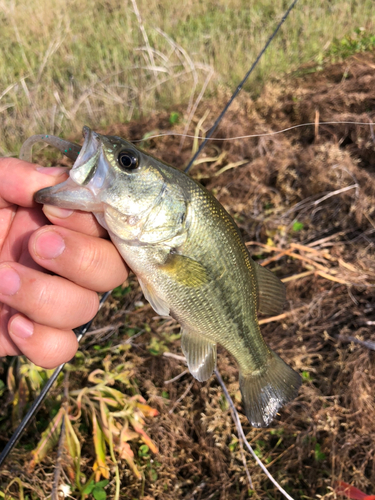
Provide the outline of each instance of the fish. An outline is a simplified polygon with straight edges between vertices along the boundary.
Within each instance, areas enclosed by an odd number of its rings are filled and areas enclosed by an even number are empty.
[[[284,284],[270,271],[252,260],[234,220],[210,192],[184,172],[146,153],[129,142],[117,136],[102,135],[84,126],[83,131],[84,143],[69,174],[69,178],[63,183],[37,191],[34,198],[39,203],[92,212],[100,224],[107,230],[112,241],[127,264],[137,277],[145,297],[158,315],[174,317],[181,325],[181,346],[191,373],[199,382],[207,381],[216,369],[218,344],[231,353],[239,366],[239,381],[244,411],[252,427],[265,427],[269,425],[281,407],[295,398],[301,383],[301,376],[284,362],[264,341],[259,327],[258,313],[273,315],[281,313],[285,299]],[[66,142],[62,141],[61,151],[67,153]],[[55,147],[59,147],[58,140],[53,138]]]

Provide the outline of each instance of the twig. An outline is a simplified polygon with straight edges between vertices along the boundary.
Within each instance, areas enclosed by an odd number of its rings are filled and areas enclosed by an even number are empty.
[[[339,334],[336,338],[343,342],[352,342],[358,344],[371,350],[375,350],[375,342],[373,341],[364,341],[352,336],[346,336]]]
[[[312,205],[316,205],[315,206],[322,202],[331,197],[342,193],[348,191],[352,189],[357,189],[359,188],[358,184],[355,184],[339,189],[331,192],[319,199],[313,202]]]
[[[328,251],[324,251],[317,249],[308,246],[293,242],[291,242],[289,247],[299,250],[309,253],[315,254],[316,255],[321,256],[325,259],[332,260],[338,260],[336,259],[335,259],[330,255]]]
[[[272,257],[270,257],[261,262],[261,265],[264,267],[271,263],[272,262],[276,261],[285,256],[290,256],[290,255],[293,251],[291,248],[283,250],[279,249],[274,249],[272,248],[271,250],[279,253],[277,253],[277,254]]]
[[[132,344],[133,340],[137,338],[144,334],[147,331],[145,329],[141,330],[133,335],[124,342],[121,342],[120,344],[112,346],[111,349],[111,350],[116,349],[126,344]]]
[[[260,262],[263,267],[272,262],[276,261],[285,256],[287,256],[302,261],[304,266],[309,271],[282,279],[283,282],[291,281],[313,274],[334,282],[348,286],[356,284],[346,279],[337,277],[339,270],[337,265],[330,267],[327,265],[322,265],[314,258],[305,257],[294,252],[293,249],[315,254],[316,258],[320,257],[319,262],[336,263],[352,272],[358,272],[355,267],[341,259],[332,257],[329,253],[317,250],[300,244],[292,243],[288,249],[283,249],[271,246],[254,241],[246,242],[246,246],[256,245],[266,249],[270,252],[277,252],[273,256]]]
[[[169,411],[169,412],[167,413],[172,414],[179,403],[180,402],[186,397],[194,383],[194,379],[193,379],[184,392],[175,402],[173,406]]]
[[[232,416],[238,432],[251,454],[268,478],[277,488],[288,500],[293,500],[293,498],[280,486],[257,456],[247,440],[242,427],[239,417],[238,413],[230,396],[226,387],[218,370],[215,368],[215,374],[222,388],[227,401],[231,409]]]
[[[277,321],[284,319],[294,313],[301,310],[305,309],[308,306],[301,306],[303,307],[296,308],[276,316],[271,317],[258,320],[260,325],[272,322]]]
[[[152,49],[151,48],[148,37],[137,5],[136,0],[131,0],[135,14],[136,15],[139,27],[145,42],[146,47],[150,62],[151,66],[154,68],[156,67]],[[154,69],[154,77],[157,84],[158,82],[158,75],[156,71]]]
[[[202,481],[197,487],[195,487],[190,497],[189,496],[189,500],[195,500],[195,495],[201,491],[206,487],[206,483]]]
[[[173,378],[169,380],[165,381],[164,382],[165,385],[172,383],[176,381],[182,377],[186,374],[189,373],[189,370],[185,370]]]
[[[373,124],[372,125],[371,120],[369,116],[369,121],[371,136],[373,142],[375,143],[375,137],[374,133]]]
[[[187,364],[186,359],[184,356],[177,355],[173,353],[169,352],[164,352],[163,355],[165,357],[169,357],[177,360],[182,361],[186,364]]]
[[[87,338],[90,336],[98,335],[99,334],[106,333],[110,331],[114,330],[123,326],[124,324],[123,322],[113,325],[109,325],[87,332],[86,337]]]
[[[329,236],[312,242],[307,245],[309,247],[314,247],[330,241],[336,237],[345,235],[345,231],[340,231],[338,232],[333,234]]]
[[[349,286],[351,283],[343,279],[332,276],[332,275],[320,270],[317,270],[316,273],[317,274],[322,277],[331,281],[332,281]]]
[[[241,457],[245,470],[249,485],[249,487],[253,490],[254,488],[251,476],[246,461],[245,452],[244,454],[243,440],[239,434],[239,440]],[[234,415],[231,411],[232,415],[233,420],[234,419]]]
[[[315,139],[316,141],[319,137],[319,112],[317,109],[315,112]]]
[[[307,271],[300,273],[284,278],[283,278],[280,280],[284,283],[292,281],[297,281],[295,280],[301,279],[308,276],[315,274],[315,271],[313,270],[309,271]]]
[[[277,461],[285,454],[295,447],[295,443],[294,443],[291,445],[280,454],[273,460],[269,463],[268,463],[266,467],[268,468],[270,467]]]
[[[200,92],[194,104],[195,105],[192,105],[190,111],[188,106],[188,109],[189,113],[183,133],[186,134],[189,128],[191,122],[198,106],[203,97],[209,82],[214,72],[213,68],[210,67],[210,70],[207,76]],[[179,148],[179,152],[181,152],[186,137],[183,135],[181,139]]]

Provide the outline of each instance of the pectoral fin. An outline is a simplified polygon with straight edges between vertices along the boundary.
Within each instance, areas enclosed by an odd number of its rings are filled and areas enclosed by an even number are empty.
[[[258,297],[258,311],[264,314],[273,316],[281,313],[282,312],[285,300],[285,286],[279,279],[279,278],[266,268],[261,266],[255,262],[255,272],[257,280],[259,296]]]
[[[212,374],[216,366],[217,352],[216,344],[195,333],[189,332],[182,330],[181,346],[184,354],[187,360],[188,367],[191,373],[198,381],[202,382],[208,379]]]
[[[152,288],[146,285],[142,280],[138,278],[143,293],[146,299],[150,304],[157,314],[161,316],[169,316],[170,309],[167,303],[162,299],[156,295]]]
[[[209,278],[206,268],[201,263],[183,255],[175,253],[169,254],[165,263],[161,267],[161,269],[177,282],[188,287],[198,287],[208,282]]]

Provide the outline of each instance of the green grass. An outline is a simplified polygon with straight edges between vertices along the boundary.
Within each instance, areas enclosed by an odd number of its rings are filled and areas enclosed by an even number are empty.
[[[193,0],[185,2],[141,0],[137,3],[148,38],[148,49],[131,1],[105,0],[32,0],[26,2],[1,0],[0,5],[0,21],[2,28],[0,43],[0,116],[1,121],[0,154],[17,154],[22,141],[34,133],[52,133],[68,136],[77,133],[84,123],[96,128],[148,114],[159,109],[175,110],[178,105],[194,102],[206,81],[205,96],[215,96],[219,89],[234,89],[279,21],[288,3],[271,0],[244,1],[238,0],[199,1]],[[375,30],[375,8],[372,0],[355,1],[335,0],[328,2],[300,0],[245,88],[254,95],[258,95],[264,83],[296,69],[304,62],[321,61],[329,52],[336,58],[348,51],[347,44],[339,42],[347,39],[350,52],[365,47],[373,48],[372,37]],[[354,33],[365,33],[357,45]]]

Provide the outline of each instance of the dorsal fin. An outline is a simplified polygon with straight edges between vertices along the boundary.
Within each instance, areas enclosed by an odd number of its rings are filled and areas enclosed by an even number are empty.
[[[272,316],[280,314],[282,312],[285,301],[285,286],[276,275],[266,268],[259,265],[258,263],[254,262],[255,266],[254,266],[258,287],[258,311],[263,314]]]

